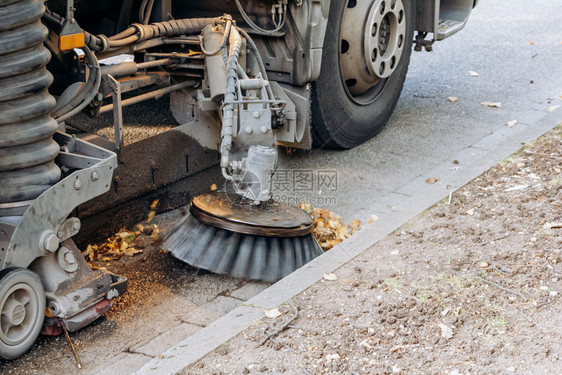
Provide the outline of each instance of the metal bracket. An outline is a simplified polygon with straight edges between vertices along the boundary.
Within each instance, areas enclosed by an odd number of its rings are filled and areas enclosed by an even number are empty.
[[[75,9],[74,4],[74,0],[66,0],[66,20],[71,23],[75,23],[74,14]]]
[[[36,259],[55,250],[61,239],[56,235],[62,230],[62,238],[72,233],[76,222],[72,221],[66,221],[71,212],[79,205],[109,191],[114,170],[117,166],[117,157],[114,153],[65,133],[57,132],[53,137],[61,147],[62,151],[57,159],[58,163],[69,169],[74,171],[35,199],[17,223],[13,231],[9,244],[0,254],[0,269],[13,266],[26,268]],[[32,234],[43,234],[40,238]],[[7,232],[10,227],[2,230]],[[65,226],[71,224],[71,229]]]
[[[436,40],[426,40],[425,37],[429,34],[426,32],[418,32],[416,35],[414,42],[415,42],[414,50],[419,53],[424,47],[427,52],[429,52],[433,51],[433,50],[432,46],[435,41]]]
[[[103,80],[110,87],[113,101],[113,114],[115,146],[119,154],[123,148],[124,144],[123,139],[123,118],[122,114],[121,91],[121,86],[119,82],[111,75],[108,74],[103,76]]]

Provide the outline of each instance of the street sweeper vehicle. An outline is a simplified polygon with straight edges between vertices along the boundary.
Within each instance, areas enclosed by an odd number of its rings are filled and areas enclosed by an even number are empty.
[[[169,232],[163,246],[176,257],[196,267],[239,277],[276,281],[322,253],[311,233],[311,216],[298,208],[271,201],[270,183],[278,162],[277,146],[306,149],[313,147],[352,148],[377,134],[389,119],[401,92],[412,50],[431,49],[433,42],[446,38],[463,28],[476,0],[123,0],[0,0],[0,358],[13,359],[28,351],[40,332],[51,334],[79,330],[110,309],[113,299],[125,291],[127,279],[106,271],[91,269],[72,239],[81,231],[80,209],[100,197],[119,196],[133,190],[158,189],[218,163],[224,182],[217,191],[192,198],[188,216]],[[154,137],[160,143],[157,149],[124,142],[123,112],[131,105],[170,93],[170,110],[179,125]],[[74,117],[96,117],[108,113],[113,116],[113,140],[75,131]],[[142,165],[133,162],[146,158]]]

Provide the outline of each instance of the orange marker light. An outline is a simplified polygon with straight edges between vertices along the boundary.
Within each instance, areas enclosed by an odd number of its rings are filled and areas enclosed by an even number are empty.
[[[84,33],[78,33],[76,34],[62,35],[59,39],[59,48],[61,51],[70,50],[76,48],[80,48],[85,46],[85,38]]]

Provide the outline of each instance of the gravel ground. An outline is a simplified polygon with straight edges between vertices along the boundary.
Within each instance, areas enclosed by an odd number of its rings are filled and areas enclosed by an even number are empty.
[[[562,374],[562,265],[562,173],[562,130],[560,126],[482,175],[409,223],[284,305],[278,307],[280,316],[264,319],[185,370],[184,374],[432,374]],[[276,310],[267,315],[275,316]]]

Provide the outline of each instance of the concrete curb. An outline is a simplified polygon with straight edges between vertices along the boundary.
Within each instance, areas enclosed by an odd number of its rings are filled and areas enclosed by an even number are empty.
[[[322,278],[324,273],[332,272],[361,253],[408,221],[475,178],[496,164],[500,160],[519,150],[524,144],[537,138],[562,122],[562,110],[546,113],[533,110],[528,112],[528,121],[519,123],[513,128],[504,127],[490,134],[434,168],[412,179],[396,191],[373,202],[373,210],[380,217],[376,223],[364,229],[324,254],[252,298],[245,303],[145,364],[136,374],[175,374],[206,355],[264,317],[263,311],[280,305],[302,292]],[[440,179],[434,184],[429,184],[424,181],[431,176]],[[453,160],[459,160],[459,165],[453,164]],[[389,207],[390,201],[396,204]]]

